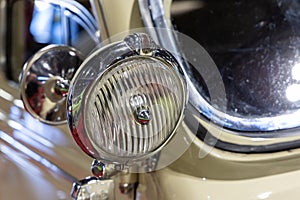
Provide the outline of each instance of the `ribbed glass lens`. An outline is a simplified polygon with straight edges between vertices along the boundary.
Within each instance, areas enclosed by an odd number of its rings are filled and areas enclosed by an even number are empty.
[[[186,93],[183,80],[174,69],[167,63],[158,59],[147,57],[137,57],[123,60],[109,68],[96,80],[92,84],[87,97],[86,107],[84,115],[85,121],[85,129],[90,140],[96,151],[115,156],[128,157],[136,157],[148,154],[158,148],[168,140],[174,131],[182,115],[185,104]]]

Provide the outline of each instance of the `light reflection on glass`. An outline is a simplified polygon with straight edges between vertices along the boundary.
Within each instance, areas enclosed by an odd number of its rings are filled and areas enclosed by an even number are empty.
[[[300,100],[300,84],[291,84],[293,85],[289,85],[286,90],[286,96],[289,101],[294,102],[295,102]]]
[[[76,56],[75,52],[71,51],[69,51],[69,54],[72,56]]]
[[[295,80],[300,80],[300,63],[297,63],[292,69],[292,78]]]
[[[50,76],[53,76],[50,74],[47,76],[38,76],[37,79],[39,81],[43,81],[41,82],[46,81],[48,80]],[[50,65],[48,70],[51,71]],[[45,67],[45,66],[44,65],[44,67]]]
[[[44,69],[46,69],[50,71],[50,73],[52,69],[48,62],[43,62],[42,64]],[[38,78],[39,78],[39,77],[38,76]]]
[[[291,102],[296,102],[300,100],[300,84],[294,83],[296,84],[289,85],[286,90],[286,95],[287,99]],[[293,66],[292,71],[292,79],[296,81],[300,81],[300,63],[297,63]]]

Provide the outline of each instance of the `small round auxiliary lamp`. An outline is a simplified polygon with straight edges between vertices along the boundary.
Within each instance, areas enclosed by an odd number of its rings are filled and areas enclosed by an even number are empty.
[[[71,82],[68,98],[68,120],[71,131],[78,145],[90,156],[104,163],[113,165],[119,169],[130,168],[134,171],[145,171],[154,170],[156,166],[145,167],[145,163],[149,163],[168,143],[173,137],[178,126],[182,119],[187,99],[187,85],[179,64],[169,52],[157,46],[147,34],[137,33],[128,36],[122,41],[109,45],[96,51],[85,60]]]

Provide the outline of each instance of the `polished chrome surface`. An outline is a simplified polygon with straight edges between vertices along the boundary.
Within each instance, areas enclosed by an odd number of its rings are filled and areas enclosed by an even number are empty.
[[[50,45],[40,50],[31,58],[25,63],[23,71],[20,78],[21,90],[21,97],[24,103],[25,108],[28,112],[41,121],[50,124],[60,124],[66,122],[66,99],[69,88],[69,83],[80,65],[83,61],[84,58],[80,52],[75,49],[68,46],[54,45]]]
[[[146,125],[150,123],[152,119],[152,113],[148,105],[144,95],[138,94],[136,95],[132,95],[129,100],[130,105],[133,112],[133,115],[137,123],[142,125]]]
[[[95,159],[94,159],[92,164],[91,167],[91,171],[94,176],[99,177],[103,177],[105,173],[105,164],[104,164],[101,162]]]
[[[94,159],[91,166],[91,171],[94,176],[103,179],[108,179],[115,175],[119,172],[113,164],[111,165],[106,165],[103,163],[95,159]]]
[[[94,17],[83,5],[76,1],[72,0],[63,0],[65,1],[57,0],[38,0],[38,1],[46,3],[53,5],[58,6],[61,8],[62,16],[64,16],[63,20],[65,24],[64,24],[63,28],[65,32],[65,44],[69,44],[68,23],[68,19],[66,18],[70,17],[74,19],[87,31],[89,35],[96,43],[100,42],[100,28],[99,24],[98,26]]]
[[[114,189],[114,181],[109,179],[105,180],[101,180],[95,177],[88,177],[86,178],[78,181],[73,184],[73,187],[71,192],[71,196],[73,199],[80,200],[84,200],[88,199],[95,200],[115,200]]]
[[[136,190],[136,188],[138,185],[138,174],[134,173],[131,173],[123,172],[119,174],[119,178],[120,180],[119,185],[119,189],[122,194],[135,194]]]

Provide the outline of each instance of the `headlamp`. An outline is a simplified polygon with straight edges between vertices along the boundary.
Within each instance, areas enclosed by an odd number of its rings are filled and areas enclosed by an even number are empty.
[[[145,34],[134,34],[125,38],[123,41],[111,44],[107,47],[99,49],[86,59],[76,74],[70,87],[68,103],[68,114],[70,129],[76,141],[84,151],[94,158],[105,162],[131,166],[152,156],[159,152],[168,142],[172,138],[177,127],[183,116],[184,109],[186,104],[187,92],[185,80],[178,64],[174,57],[168,52],[160,48]]]

